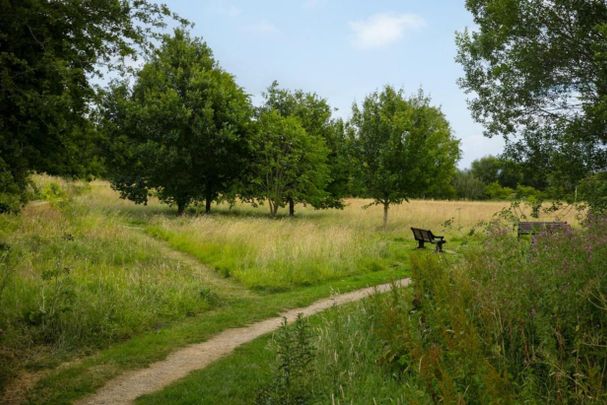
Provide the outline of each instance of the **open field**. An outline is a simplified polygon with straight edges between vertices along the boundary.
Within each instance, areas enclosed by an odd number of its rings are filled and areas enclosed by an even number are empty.
[[[370,201],[349,199],[345,209],[320,211],[298,206],[295,218],[269,218],[266,207],[220,205],[210,216],[196,215],[195,208],[182,217],[175,217],[175,210],[153,201],[145,207],[121,200],[106,182],[70,183],[41,175],[36,178],[43,201],[30,204],[19,216],[0,215],[0,236],[3,242],[0,287],[0,359],[5,365],[0,376],[6,398],[30,397],[34,402],[50,402],[80,397],[122,371],[147,365],[167,355],[174,348],[203,340],[224,329],[272,316],[284,309],[305,305],[336,290],[346,291],[403,277],[409,273],[409,255],[416,246],[410,235],[409,226],[425,227],[446,235],[449,250],[457,252],[461,244],[473,242],[470,230],[509,204],[500,202],[413,201],[391,208],[388,229],[381,228],[381,207],[362,208]],[[562,219],[575,223],[574,212],[562,212]]]

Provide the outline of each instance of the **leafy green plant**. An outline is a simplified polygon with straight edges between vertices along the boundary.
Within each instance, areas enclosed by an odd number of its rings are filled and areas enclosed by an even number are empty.
[[[255,403],[264,405],[277,404],[285,405],[292,404],[307,404],[311,398],[311,388],[309,376],[313,372],[312,365],[314,357],[314,351],[310,326],[300,313],[292,326],[288,327],[286,318],[283,319],[282,325],[275,337],[274,341],[277,359],[276,369],[271,383],[259,390]]]

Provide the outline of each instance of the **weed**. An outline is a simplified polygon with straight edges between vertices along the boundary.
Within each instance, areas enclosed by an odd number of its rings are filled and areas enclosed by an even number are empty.
[[[274,404],[287,405],[308,403],[311,398],[312,389],[309,376],[313,372],[312,363],[314,356],[314,350],[312,344],[312,335],[308,322],[299,314],[292,327],[288,327],[286,317],[281,327],[275,335],[274,342],[277,360],[276,370],[271,383],[259,390],[256,399],[257,404],[269,405]]]

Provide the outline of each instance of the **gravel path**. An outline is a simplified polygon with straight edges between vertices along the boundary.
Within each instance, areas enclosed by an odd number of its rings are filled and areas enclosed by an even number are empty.
[[[279,328],[284,316],[291,323],[300,312],[305,316],[309,316],[327,309],[335,305],[339,305],[359,300],[368,296],[376,291],[381,292],[389,291],[392,284],[384,284],[377,286],[358,290],[318,301],[306,307],[289,310],[276,317],[261,321],[245,327],[230,329],[224,331],[202,343],[191,345],[172,353],[165,359],[152,364],[147,368],[128,372],[110,381],[94,394],[76,403],[79,404],[130,404],[139,396],[157,391],[196,370],[204,368],[218,359],[232,352],[235,348],[256,338]],[[397,285],[404,286],[409,285],[411,279],[406,278],[399,281]]]

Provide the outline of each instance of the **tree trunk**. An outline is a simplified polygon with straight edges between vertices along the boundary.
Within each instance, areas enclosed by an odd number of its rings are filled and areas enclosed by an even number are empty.
[[[212,197],[208,196],[205,199],[205,213],[208,214],[210,213],[211,209]]]
[[[389,203],[383,203],[383,210],[384,214],[383,217],[383,228],[385,229],[387,228],[388,214],[389,207]]]
[[[272,200],[268,200],[270,211],[271,217],[275,217],[276,216],[277,206],[275,205],[274,204]]]
[[[178,216],[182,216],[184,213],[187,205],[185,202],[181,201],[177,201],[177,214]]]
[[[289,207],[289,216],[293,217],[295,213],[295,206],[294,201],[293,199],[289,197],[288,199]]]

